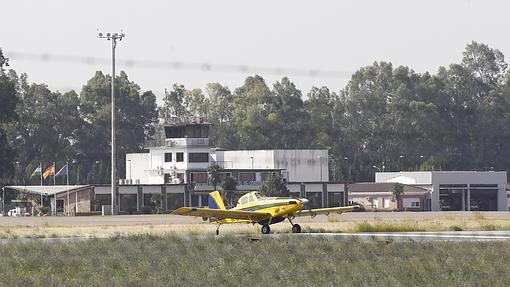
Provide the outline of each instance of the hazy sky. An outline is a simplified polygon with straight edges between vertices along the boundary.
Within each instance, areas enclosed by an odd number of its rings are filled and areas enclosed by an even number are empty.
[[[418,72],[436,72],[438,67],[460,61],[462,52],[467,43],[474,40],[499,49],[510,58],[510,44],[509,23],[510,1],[485,0],[413,1],[408,0],[396,1],[276,1],[191,1],[101,1],[97,0],[77,1],[3,1],[0,19],[0,47],[8,57],[10,53],[28,53],[110,58],[110,43],[96,38],[96,28],[106,32],[124,31],[127,36],[117,47],[117,59],[192,62],[218,64],[272,67],[284,69],[329,70],[350,72],[379,60],[390,61],[395,65],[406,65]],[[153,90],[159,97],[174,83],[182,83],[188,88],[203,88],[208,82],[219,82],[233,89],[241,85],[247,75],[252,73],[185,70],[181,69],[160,69],[118,64],[117,71],[123,70],[145,90]],[[90,65],[72,62],[37,61],[14,57],[10,62],[12,69],[27,73],[31,82],[46,83],[53,89],[65,90],[72,89],[81,90],[81,86],[98,70],[110,73],[109,63]],[[344,87],[349,77],[310,77],[286,73],[305,94],[314,86],[325,85],[336,92]],[[283,76],[260,73],[270,85]]]

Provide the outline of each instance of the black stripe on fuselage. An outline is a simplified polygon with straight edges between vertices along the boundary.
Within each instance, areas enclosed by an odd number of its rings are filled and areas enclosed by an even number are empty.
[[[236,209],[234,210],[247,211],[254,211],[263,209],[272,207],[283,206],[289,205],[290,204],[287,202],[282,203],[281,201],[280,203],[276,203],[264,204],[255,206]]]

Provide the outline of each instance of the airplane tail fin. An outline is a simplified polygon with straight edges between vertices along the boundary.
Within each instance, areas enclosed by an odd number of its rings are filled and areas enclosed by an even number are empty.
[[[214,191],[209,194],[208,204],[209,208],[214,209],[226,210],[226,209],[220,194],[218,191]]]

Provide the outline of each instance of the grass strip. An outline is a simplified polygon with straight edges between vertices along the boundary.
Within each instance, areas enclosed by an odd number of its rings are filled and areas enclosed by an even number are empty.
[[[57,243],[17,243],[0,246],[0,286],[180,286],[184,285],[207,286],[215,285],[222,286],[391,286],[506,286],[510,280],[510,242],[399,242],[383,241],[364,242],[335,238],[319,238],[297,237],[265,238],[259,241],[250,241],[245,237],[216,237],[207,236],[185,237],[166,237],[145,235],[79,242]]]

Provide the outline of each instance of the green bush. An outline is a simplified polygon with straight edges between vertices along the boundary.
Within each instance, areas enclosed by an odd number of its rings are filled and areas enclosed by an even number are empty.
[[[422,228],[419,228],[416,224],[408,223],[388,223],[384,222],[374,223],[363,222],[357,224],[354,228],[354,232],[413,232],[426,231]]]

